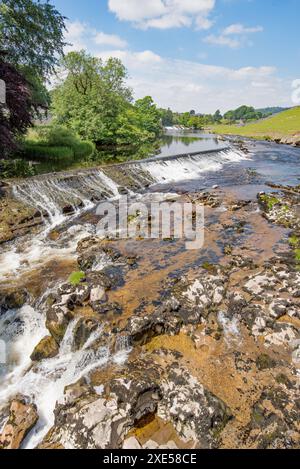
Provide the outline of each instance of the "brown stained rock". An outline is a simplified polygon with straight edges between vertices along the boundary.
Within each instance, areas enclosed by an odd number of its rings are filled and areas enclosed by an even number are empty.
[[[38,415],[36,406],[32,404],[26,404],[25,400],[13,400],[10,407],[10,412],[8,420],[0,436],[0,448],[5,449],[19,449],[23,441],[26,436],[38,421]]]
[[[59,348],[55,340],[52,336],[45,336],[47,337],[43,338],[35,348],[30,357],[32,361],[40,361],[44,359],[51,358],[55,357],[58,353],[59,352]]]

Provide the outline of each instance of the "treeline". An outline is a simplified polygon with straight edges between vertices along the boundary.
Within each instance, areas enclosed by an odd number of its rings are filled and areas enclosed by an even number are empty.
[[[170,109],[160,109],[162,124],[165,127],[177,126],[176,125],[194,129],[195,130],[200,130],[209,125],[221,122],[222,116],[219,110],[214,114],[197,114],[193,109],[189,112],[181,113],[174,112]]]
[[[164,127],[175,126],[177,125],[189,128],[198,129],[202,129],[211,125],[223,123],[224,124],[230,124],[240,122],[247,122],[260,119],[272,115],[273,108],[268,108],[264,110],[257,110],[249,106],[243,105],[234,110],[231,110],[222,115],[219,109],[213,114],[198,114],[193,110],[183,113],[178,113],[174,112],[170,109],[161,109],[162,123]]]

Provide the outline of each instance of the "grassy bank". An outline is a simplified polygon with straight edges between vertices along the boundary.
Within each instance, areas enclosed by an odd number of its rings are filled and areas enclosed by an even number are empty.
[[[280,139],[286,137],[292,137],[298,134],[300,135],[300,107],[296,107],[286,111],[285,111],[269,118],[252,123],[244,126],[230,125],[216,125],[209,128],[214,133],[230,135],[238,135],[248,137],[252,137],[260,139]]]

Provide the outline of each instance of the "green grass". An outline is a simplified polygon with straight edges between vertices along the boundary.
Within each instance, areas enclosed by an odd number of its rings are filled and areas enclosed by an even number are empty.
[[[80,271],[76,271],[78,272],[73,272],[70,276],[68,280],[69,283],[75,286],[78,286],[76,285],[80,284],[81,280],[85,278],[85,276],[84,272]]]
[[[237,135],[249,137],[254,137],[263,139],[274,138],[281,138],[287,136],[292,136],[300,133],[300,107],[296,107],[280,113],[272,117],[249,124],[242,127],[234,125],[218,125],[211,127],[211,131],[218,134]]]

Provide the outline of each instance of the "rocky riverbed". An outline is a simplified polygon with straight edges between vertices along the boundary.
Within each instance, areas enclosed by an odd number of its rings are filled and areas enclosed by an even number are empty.
[[[0,444],[2,448],[35,447],[50,449],[65,448],[269,448],[300,448],[299,395],[300,339],[300,186],[273,184],[255,192],[257,175],[248,173],[248,189],[235,185],[207,190],[180,190],[163,196],[165,200],[205,205],[205,243],[201,250],[186,250],[184,240],[166,239],[103,239],[93,232],[81,238],[71,256],[47,261],[33,270],[0,285],[1,325],[7,331],[20,327],[20,335],[34,324],[35,338],[22,353],[29,355],[19,362],[17,356],[12,357],[13,366],[0,389]],[[85,213],[80,222],[92,226],[99,220],[94,213]],[[64,238],[64,231],[57,229],[46,234],[57,243]],[[75,281],[69,276],[73,272],[80,272]],[[138,223],[133,217],[129,223]]]

